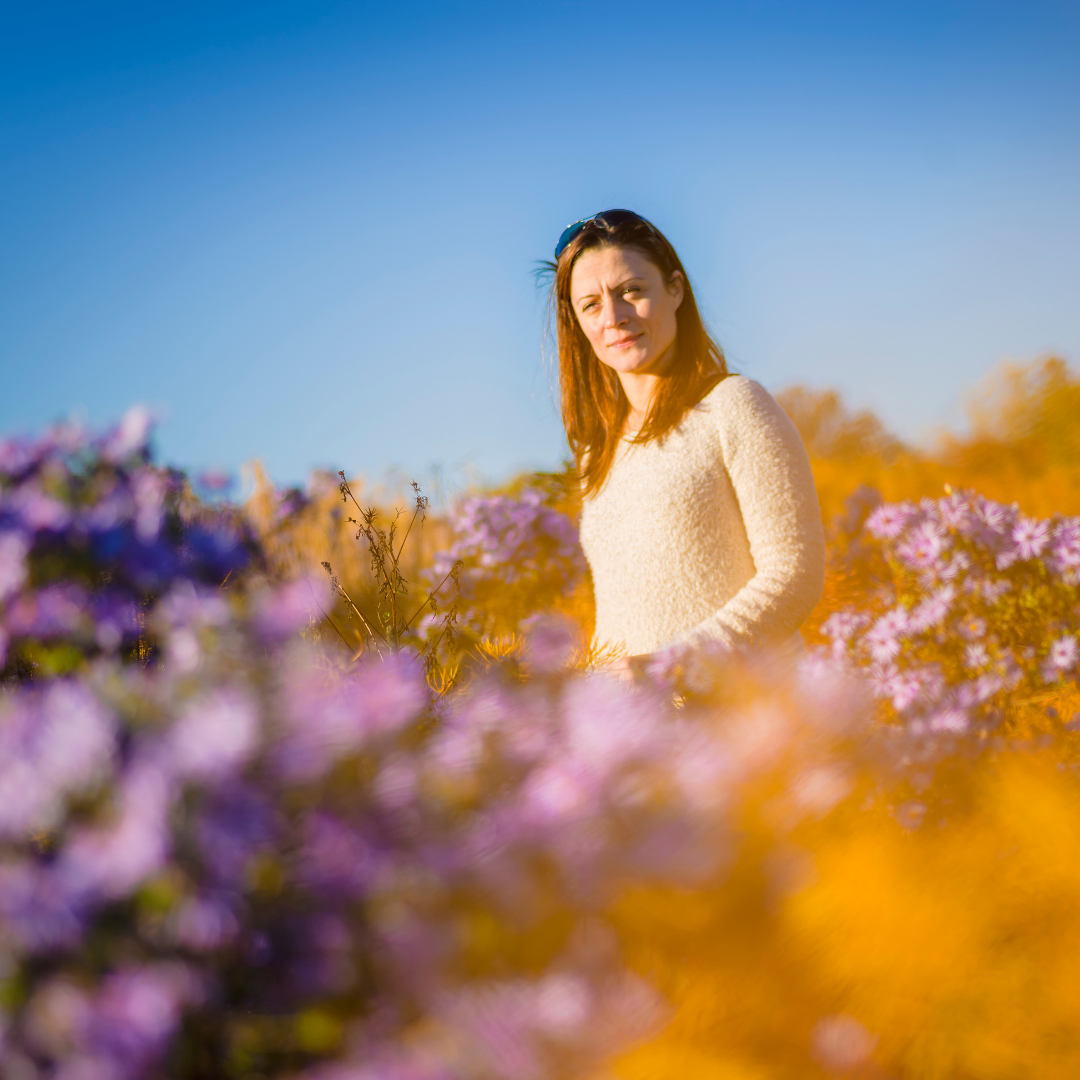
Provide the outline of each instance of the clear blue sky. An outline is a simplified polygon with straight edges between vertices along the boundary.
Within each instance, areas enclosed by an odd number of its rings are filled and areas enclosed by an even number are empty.
[[[542,305],[530,274],[567,222],[613,204],[649,215],[674,240],[732,366],[775,389],[794,381],[838,387],[907,436],[958,418],[960,394],[997,361],[1052,352],[1080,361],[1080,4],[1073,2],[679,3],[332,4],[323,2],[74,4],[0,2],[0,431],[28,430],[75,411],[99,424],[139,400],[161,412],[160,456],[194,470],[262,458],[279,481],[296,481],[315,465],[376,473],[391,464],[421,476],[433,465],[499,478],[520,467],[556,465],[565,447],[540,356]]]

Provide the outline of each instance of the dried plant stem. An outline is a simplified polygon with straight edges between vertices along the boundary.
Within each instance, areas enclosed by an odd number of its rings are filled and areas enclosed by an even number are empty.
[[[409,532],[413,531],[413,527],[416,522],[416,518],[420,511],[420,507],[413,511],[413,516],[409,520],[408,527],[405,531],[405,536],[403,536],[401,545],[394,557],[394,566],[398,565],[396,560],[402,557],[402,553],[405,549],[405,542],[408,538]]]
[[[393,652],[397,651],[419,615],[427,608],[438,615],[437,594],[451,578],[457,587],[461,561],[457,562],[408,619],[404,619],[402,598],[409,592],[409,584],[401,570],[401,559],[405,545],[417,521],[423,524],[430,501],[420,493],[419,485],[413,481],[414,509],[399,544],[397,540],[398,522],[405,511],[397,510],[385,530],[378,525],[379,511],[374,508],[362,508],[343,473],[339,472],[341,497],[346,504],[351,503],[359,513],[359,518],[349,517],[347,521],[357,527],[356,538],[367,540],[371,570],[377,590],[377,621],[381,630],[367,619],[325,563],[335,589],[372,639],[379,638]],[[452,604],[438,629],[419,650],[430,673],[436,665],[435,658],[440,641],[451,643],[454,639],[453,625],[456,619],[456,610]]]
[[[462,561],[458,560],[451,569],[444,577],[440,583],[431,590],[425,600],[404,625],[403,630],[407,630],[418,615],[431,603],[446,581],[453,577],[456,583],[458,574],[463,565]]]
[[[328,562],[324,561],[322,565],[329,575],[332,587],[348,604],[359,619],[366,630],[374,636],[382,639],[384,643],[388,643],[386,637],[369,623],[345,589],[341,585]],[[375,645],[379,655],[383,655],[376,640]],[[348,647],[349,644],[339,630],[339,634]],[[334,625],[327,614],[327,619]]]

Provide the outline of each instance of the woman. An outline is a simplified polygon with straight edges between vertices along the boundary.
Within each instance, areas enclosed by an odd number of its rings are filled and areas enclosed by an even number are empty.
[[[612,666],[628,672],[639,658],[670,646],[716,644],[724,646],[799,644],[798,629],[822,595],[824,572],[824,537],[810,464],[796,429],[769,393],[756,382],[727,372],[724,356],[703,325],[687,275],[671,244],[650,222],[627,210],[609,210],[566,228],[556,247],[552,296],[557,326],[563,420],[584,486],[581,541],[592,572],[596,603],[595,646],[626,650]]]

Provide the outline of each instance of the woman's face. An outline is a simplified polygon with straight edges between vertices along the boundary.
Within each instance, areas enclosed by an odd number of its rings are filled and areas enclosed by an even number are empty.
[[[579,257],[572,270],[570,287],[571,301],[580,325],[600,361],[622,374],[661,374],[677,332],[676,313],[685,293],[682,275],[676,272],[671,283],[666,283],[660,270],[644,254],[633,248],[605,247],[590,250]]]

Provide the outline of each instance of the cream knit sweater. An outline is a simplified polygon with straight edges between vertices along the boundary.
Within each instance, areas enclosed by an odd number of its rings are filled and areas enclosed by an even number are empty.
[[[630,654],[651,653],[667,645],[717,642],[727,646],[787,641],[809,615],[823,592],[825,549],[819,507],[809,461],[797,430],[768,392],[754,380],[731,375],[720,382],[661,443],[624,444],[601,491],[584,503],[580,529],[581,541],[592,572],[596,603],[595,645],[623,645]]]

